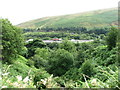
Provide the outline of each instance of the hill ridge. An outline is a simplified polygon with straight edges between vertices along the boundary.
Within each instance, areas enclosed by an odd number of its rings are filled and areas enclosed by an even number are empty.
[[[113,24],[114,26],[114,22],[116,25],[118,14],[117,16],[118,9],[116,8],[111,8],[107,9],[102,9],[91,11],[83,12],[74,14],[70,14],[57,16],[52,16],[40,18],[33,20],[32,20],[25,22],[22,23],[17,25],[18,27],[25,28],[35,28],[50,27],[54,28],[63,27],[85,27],[89,28],[93,27],[91,28],[96,27],[105,27],[111,25],[109,24]]]

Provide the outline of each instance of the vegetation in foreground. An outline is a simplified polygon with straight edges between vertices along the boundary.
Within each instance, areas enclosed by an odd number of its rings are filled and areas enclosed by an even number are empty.
[[[42,40],[38,39],[34,39],[34,40],[27,43],[25,43],[22,33],[21,29],[18,28],[12,25],[9,21],[5,19],[1,19],[2,23],[2,30],[3,34],[1,35],[2,37],[2,45],[1,47],[3,52],[2,53],[2,59],[3,57],[2,66],[2,78],[0,78],[0,81],[2,81],[2,85],[1,88],[37,88],[41,89],[52,88],[59,88],[63,87],[68,88],[111,88],[120,89],[119,85],[120,85],[119,81],[118,80],[118,67],[117,53],[119,42],[117,42],[118,31],[116,28],[112,27],[109,32],[105,35],[104,34],[104,38],[98,38],[92,42],[84,43],[73,43],[67,40],[65,40],[61,43],[53,43],[47,44],[42,42]]]

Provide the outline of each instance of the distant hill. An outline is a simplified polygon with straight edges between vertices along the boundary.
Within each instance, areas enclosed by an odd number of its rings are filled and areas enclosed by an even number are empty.
[[[46,17],[34,20],[33,20],[26,22],[22,23],[16,26],[23,28],[35,28],[50,27],[55,28],[62,27],[66,28],[64,27],[84,27],[88,28],[101,27],[109,27],[111,25],[117,25],[118,17],[118,9],[116,8],[111,8],[109,9],[99,10],[86,12],[74,14],[66,15],[58,16]]]

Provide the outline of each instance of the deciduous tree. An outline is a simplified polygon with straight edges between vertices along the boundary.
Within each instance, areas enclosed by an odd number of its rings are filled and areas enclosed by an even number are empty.
[[[2,23],[2,47],[3,45],[2,54],[3,59],[5,62],[9,62],[9,63],[16,58],[18,54],[21,54],[22,49],[24,45],[23,43],[23,39],[21,29],[14,26],[10,23],[11,22],[6,19],[0,19],[0,20]]]

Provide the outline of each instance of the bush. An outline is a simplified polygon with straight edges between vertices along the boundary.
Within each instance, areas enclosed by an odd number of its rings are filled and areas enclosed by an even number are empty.
[[[26,68],[26,67],[25,65],[22,66],[25,66],[25,67],[20,67],[22,68],[23,70],[23,72],[18,71],[20,70],[16,71],[15,69],[18,67],[16,65],[16,68],[12,65],[9,65],[3,64],[3,68],[1,69],[3,69],[2,76],[2,88],[36,88],[33,84],[32,75],[30,75],[30,73],[28,71],[28,69],[27,71],[28,67]],[[25,68],[27,69],[23,69],[24,68]],[[29,69],[30,71],[30,68]]]
[[[58,49],[59,47],[59,43],[55,42],[51,43],[47,43],[47,47],[49,47],[51,49]]]
[[[82,75],[80,71],[80,69],[76,68],[72,68],[66,72],[63,76],[61,76],[62,79],[66,81],[73,80],[74,81],[81,80]]]
[[[70,41],[64,40],[64,42],[63,40],[61,44],[60,42],[60,48],[63,49],[64,49],[70,52],[75,52],[76,48],[75,49],[75,44],[74,43]]]
[[[62,75],[72,67],[73,65],[74,58],[72,54],[67,51],[63,49],[58,49],[58,50],[53,52],[51,55],[50,60],[49,58],[49,63],[48,70],[46,70],[50,73],[54,74],[56,76],[61,76]]]
[[[43,41],[42,43],[42,40],[38,39],[34,39],[36,40],[30,41],[26,44],[27,50],[28,48],[28,53],[27,58],[29,58],[35,55],[36,48],[42,48],[46,47],[46,45]]]
[[[35,75],[34,78],[34,84],[37,85],[37,82],[41,81],[41,79],[44,79],[50,76],[50,74],[45,71],[45,70],[41,68],[42,69],[39,69],[36,71],[34,75]]]
[[[113,67],[117,70],[113,71],[110,67],[103,67],[100,66],[96,68],[99,68],[97,69],[99,73],[100,72],[102,76],[99,76],[99,74],[96,74],[95,77],[99,79],[99,80],[102,84],[101,83],[102,88],[115,88],[119,90],[120,89],[119,84],[120,86],[120,83],[118,79],[119,79],[118,75],[118,71],[119,71],[118,67]],[[105,78],[106,78],[106,79],[105,80]]]
[[[111,27],[111,28],[106,39],[107,45],[109,50],[110,50],[116,46],[117,39],[118,33],[118,29],[114,27]]]
[[[85,61],[82,65],[80,71],[82,71],[80,72],[88,76],[89,77],[90,77],[95,74],[95,68],[94,70],[95,67],[91,60],[89,60]]]
[[[54,75],[52,75],[48,77],[40,80],[37,84],[37,88],[39,89],[43,89],[54,88],[60,88],[59,84],[56,82],[54,77],[52,76]]]
[[[78,68],[80,68],[80,67],[85,60],[85,56],[86,56],[84,52],[82,50],[78,50],[80,51],[76,52],[75,60],[74,61],[74,66]]]
[[[44,48],[37,48],[35,52],[35,55],[31,58],[34,62],[35,67],[39,68],[42,67],[46,68],[48,66],[48,62],[50,55],[50,53],[48,49]]]

